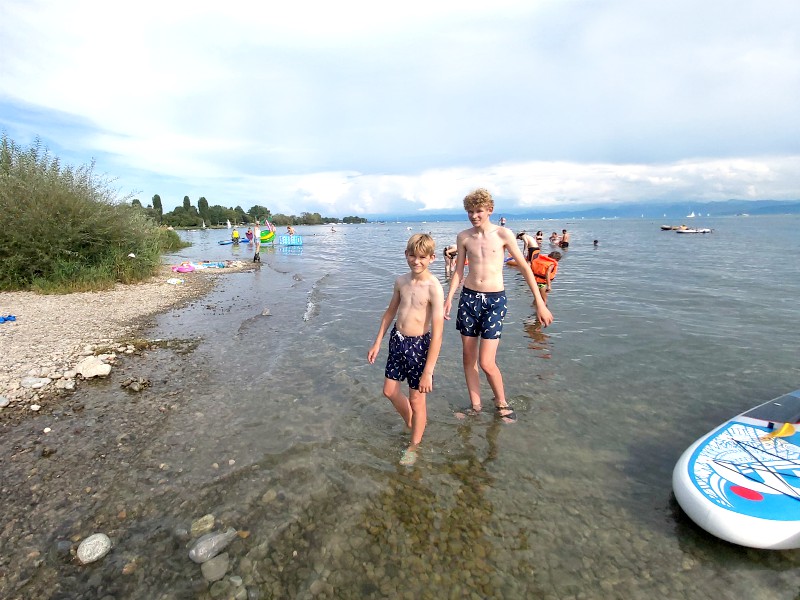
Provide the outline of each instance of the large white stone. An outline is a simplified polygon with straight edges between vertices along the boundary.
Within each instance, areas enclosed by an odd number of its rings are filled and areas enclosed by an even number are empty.
[[[82,541],[79,546],[77,552],[77,556],[81,563],[85,564],[93,562],[105,556],[110,550],[112,546],[110,538],[105,533],[95,533]]]
[[[89,356],[79,362],[75,369],[75,371],[86,379],[99,376],[104,377],[108,375],[111,371],[111,365],[104,363],[98,356]]]

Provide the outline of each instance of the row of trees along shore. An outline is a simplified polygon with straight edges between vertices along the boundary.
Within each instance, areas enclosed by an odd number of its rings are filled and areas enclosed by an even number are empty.
[[[182,205],[164,214],[161,196],[157,194],[152,197],[152,203],[143,208],[140,200],[134,198],[131,202],[132,206],[143,210],[156,222],[162,225],[182,228],[226,226],[228,221],[235,225],[248,224],[268,218],[275,226],[298,225],[319,225],[339,223],[366,223],[367,219],[355,216],[347,216],[342,219],[331,217],[324,217],[317,213],[304,212],[299,215],[272,214],[269,208],[256,204],[246,211],[239,206],[228,208],[218,205],[210,206],[205,197],[200,197],[196,207],[192,205],[190,198],[185,195]]]
[[[145,207],[130,195],[121,198],[111,179],[94,173],[94,162],[76,167],[65,165],[37,139],[28,147],[22,147],[4,133],[0,137],[0,212],[3,216],[3,226],[0,230],[0,291],[32,290],[41,293],[61,293],[106,289],[119,282],[130,283],[144,280],[161,271],[161,254],[187,246],[176,233],[163,226],[192,227],[226,225],[228,220],[237,224],[248,223],[268,217],[276,225],[320,224],[344,222],[359,223],[367,221],[358,217],[347,217],[341,220],[323,217],[316,213],[303,213],[298,217],[270,213],[266,207],[255,206],[248,210],[209,205],[203,197],[195,208],[186,196],[182,205],[164,215],[160,196],[154,195],[152,205]]]

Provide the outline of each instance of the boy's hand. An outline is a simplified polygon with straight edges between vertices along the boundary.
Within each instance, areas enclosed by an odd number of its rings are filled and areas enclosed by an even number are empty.
[[[420,380],[419,387],[418,389],[420,393],[426,394],[432,391],[433,387],[433,383],[432,374],[429,374],[423,371]]]
[[[375,344],[369,350],[367,358],[369,363],[373,364],[379,353],[380,349],[380,344]]]
[[[449,297],[445,299],[444,306],[444,315],[443,315],[445,320],[450,320],[450,313],[452,301]]]
[[[541,307],[537,305],[537,313],[539,320],[545,328],[552,323],[554,319],[552,313],[543,303]]]

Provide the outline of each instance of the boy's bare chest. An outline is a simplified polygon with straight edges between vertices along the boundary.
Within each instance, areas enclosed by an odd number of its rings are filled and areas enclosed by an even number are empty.
[[[491,260],[494,257],[503,253],[503,246],[502,242],[495,238],[487,238],[483,236],[469,239],[465,245],[467,255],[475,259],[484,258]]]
[[[422,307],[428,304],[430,300],[430,291],[428,286],[412,286],[414,285],[408,287],[404,296],[405,304],[414,307]]]

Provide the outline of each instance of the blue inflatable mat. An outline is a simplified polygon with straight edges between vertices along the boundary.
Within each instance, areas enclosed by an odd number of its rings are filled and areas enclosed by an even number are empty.
[[[276,242],[280,245],[295,246],[299,246],[303,244],[302,236],[296,234],[294,235],[279,235]]]

